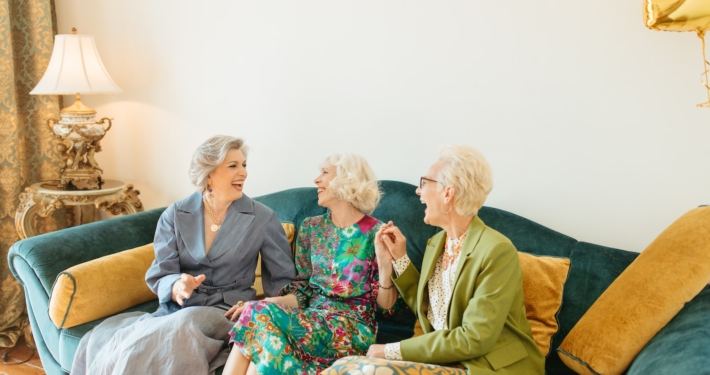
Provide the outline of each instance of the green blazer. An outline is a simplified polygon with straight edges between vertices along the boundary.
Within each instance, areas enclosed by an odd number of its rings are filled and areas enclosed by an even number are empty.
[[[530,324],[526,318],[522,285],[523,276],[516,249],[509,239],[486,225],[478,217],[474,217],[462,246],[447,319],[448,329],[435,331],[427,318],[429,300],[427,283],[432,275],[445,244],[446,235],[443,230],[429,240],[423,259],[421,275],[412,264],[394,281],[400,294],[417,316],[425,335],[403,340],[400,344],[401,353],[404,360],[436,364],[443,364],[459,362],[467,368],[469,374],[544,374],[544,359],[533,338]]]

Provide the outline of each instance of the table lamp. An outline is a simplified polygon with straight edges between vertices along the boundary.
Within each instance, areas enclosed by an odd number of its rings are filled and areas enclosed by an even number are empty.
[[[96,123],[95,118],[96,111],[81,102],[81,94],[115,93],[122,92],[108,74],[97,51],[93,36],[77,34],[76,28],[72,28],[72,34],[62,34],[56,35],[52,54],[47,68],[42,78],[30,94],[35,95],[63,95],[76,94],[76,101],[70,106],[60,110],[60,121],[53,119],[48,120],[48,125],[62,143],[58,147],[63,161],[58,188],[63,189],[100,189],[102,182],[101,176],[103,172],[93,156],[101,150],[100,141],[111,127],[113,119],[103,118]]]

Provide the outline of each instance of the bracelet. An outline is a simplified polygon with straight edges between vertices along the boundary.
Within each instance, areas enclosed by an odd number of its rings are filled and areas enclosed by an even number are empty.
[[[378,282],[378,284],[381,289],[388,290],[393,288],[394,286],[394,284],[388,287],[384,287],[381,283]]]

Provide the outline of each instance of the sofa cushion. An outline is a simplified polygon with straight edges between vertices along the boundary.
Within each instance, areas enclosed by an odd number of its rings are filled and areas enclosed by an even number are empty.
[[[562,302],[564,284],[567,278],[570,266],[570,260],[566,258],[544,257],[518,252],[523,274],[523,291],[527,318],[530,322],[534,340],[545,357],[549,353],[553,335],[557,332],[559,326],[557,318]]]
[[[657,237],[599,298],[578,322],[558,349],[562,361],[579,374],[622,373],[646,344],[680,311],[682,307],[700,292],[710,280],[710,206],[691,210],[673,223]]]
[[[710,368],[710,312],[710,287],[706,287],[703,291],[684,307],[641,351],[629,368],[627,375],[666,374],[699,374],[706,373]]]
[[[133,249],[124,251],[103,257],[71,267],[58,275],[52,290],[49,309],[49,317],[58,328],[69,328],[123,311],[133,306],[158,298],[147,286],[144,279],[146,271],[154,259],[154,252],[152,243]]]

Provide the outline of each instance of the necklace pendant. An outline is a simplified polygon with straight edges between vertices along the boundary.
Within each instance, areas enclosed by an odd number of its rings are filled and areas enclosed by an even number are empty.
[[[217,232],[219,230],[220,226],[216,224],[212,224],[210,228],[212,232]]]

